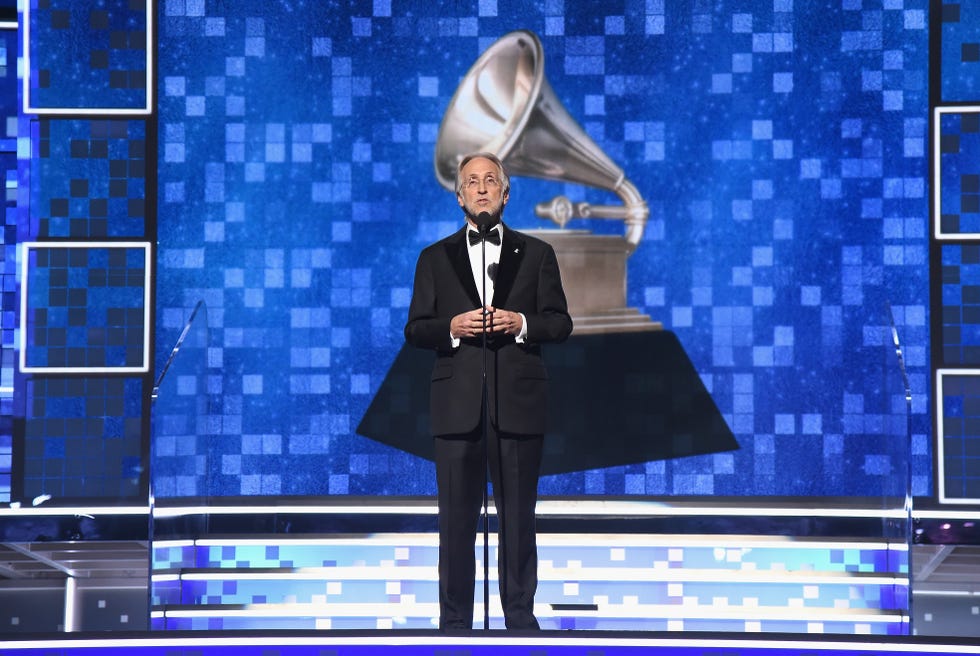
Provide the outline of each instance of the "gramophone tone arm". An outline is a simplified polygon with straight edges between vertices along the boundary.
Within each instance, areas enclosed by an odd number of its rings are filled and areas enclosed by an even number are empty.
[[[562,228],[573,218],[590,218],[624,220],[627,224],[627,231],[626,238],[631,252],[635,249],[642,235],[645,223],[646,213],[646,207],[645,202],[638,213],[638,208],[620,205],[593,205],[587,202],[580,202],[574,203],[564,196],[558,196],[545,203],[540,203],[535,206],[535,212],[538,216],[552,221]]]
[[[593,205],[587,202],[580,202],[574,203],[564,196],[557,196],[548,202],[536,204],[535,213],[539,216],[550,220],[562,227],[573,218],[601,218],[625,220],[629,214],[625,206]]]
[[[633,184],[623,177],[614,190],[625,203],[621,205],[595,205],[585,202],[574,203],[564,196],[557,196],[547,203],[536,204],[535,213],[540,217],[549,219],[563,228],[571,218],[597,218],[623,220],[626,225],[625,238],[629,254],[635,250],[642,238],[649,213],[649,208]]]
[[[562,229],[568,221],[576,216],[582,216],[576,213],[576,206],[565,196],[557,196],[547,203],[538,203],[535,207],[535,214],[542,218],[548,219],[555,223]]]

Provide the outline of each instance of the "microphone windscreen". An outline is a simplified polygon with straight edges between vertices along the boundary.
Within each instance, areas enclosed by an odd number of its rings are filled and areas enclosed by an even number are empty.
[[[488,212],[485,211],[478,214],[475,220],[480,233],[485,234],[492,225],[493,221],[492,215]]]

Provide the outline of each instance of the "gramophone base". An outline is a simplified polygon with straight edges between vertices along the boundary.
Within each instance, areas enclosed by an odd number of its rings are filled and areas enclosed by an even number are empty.
[[[584,315],[573,314],[573,334],[578,335],[651,331],[658,331],[663,329],[663,323],[652,321],[648,315],[642,314],[635,308],[624,308],[620,310],[612,310]]]
[[[586,230],[526,230],[522,231],[552,244],[558,260],[569,310],[574,322],[573,334],[593,334],[653,331],[663,329],[662,323],[652,321],[648,315],[641,314],[638,309],[626,307],[626,264],[631,251],[625,239],[619,236],[595,235]]]

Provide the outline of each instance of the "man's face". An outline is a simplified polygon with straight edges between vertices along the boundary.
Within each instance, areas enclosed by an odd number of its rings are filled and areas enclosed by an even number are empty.
[[[467,220],[472,224],[474,218],[483,212],[488,212],[495,220],[499,220],[500,215],[507,202],[509,194],[504,192],[498,169],[492,161],[481,157],[477,157],[466,163],[461,172],[462,185],[457,197],[458,203],[467,215]]]

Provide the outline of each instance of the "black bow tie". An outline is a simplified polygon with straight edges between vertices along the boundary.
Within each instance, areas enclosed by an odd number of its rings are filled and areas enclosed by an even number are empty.
[[[500,233],[497,229],[491,229],[487,231],[485,239],[489,242],[499,246],[501,242]],[[481,240],[481,235],[477,232],[473,230],[468,230],[468,236],[469,244],[472,245],[478,244]]]

